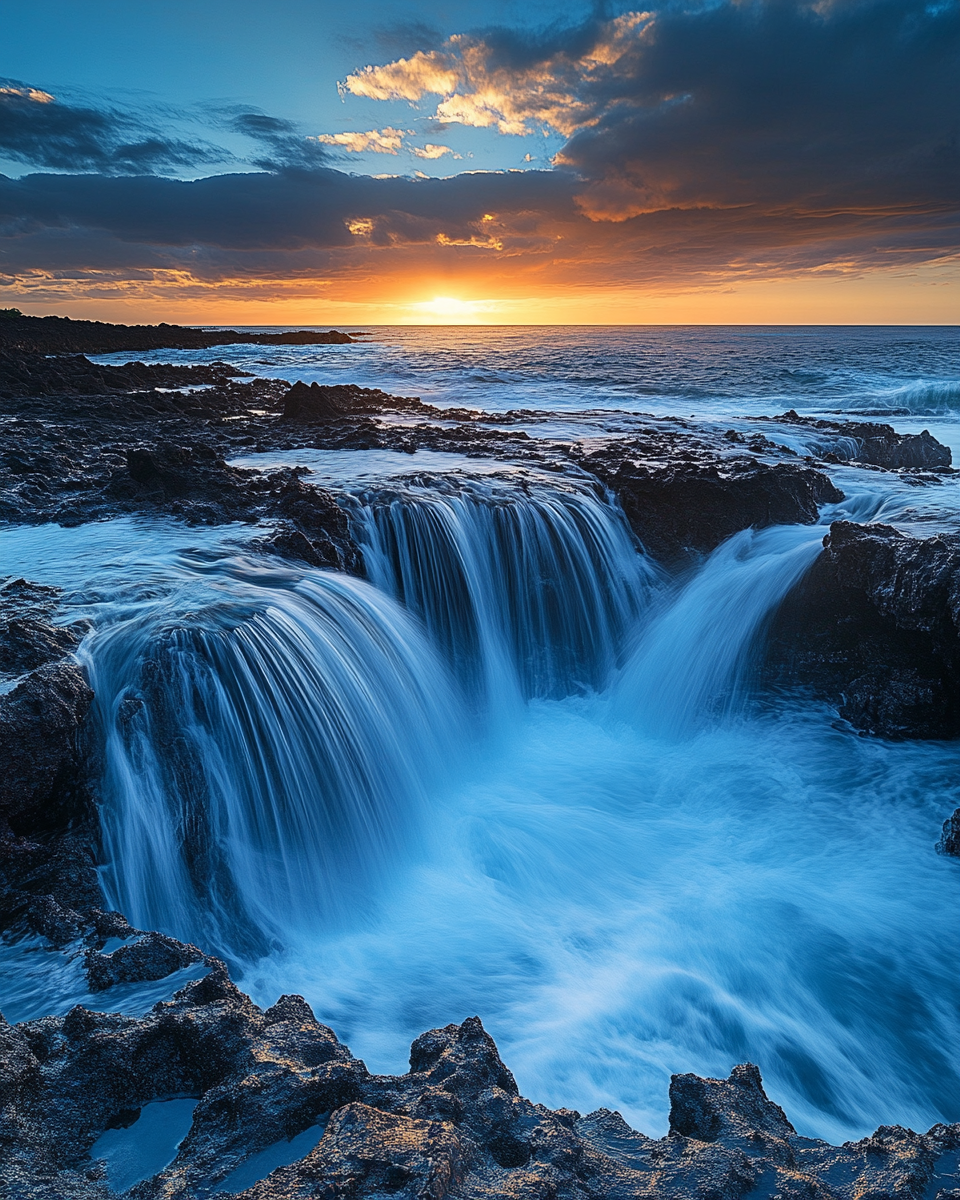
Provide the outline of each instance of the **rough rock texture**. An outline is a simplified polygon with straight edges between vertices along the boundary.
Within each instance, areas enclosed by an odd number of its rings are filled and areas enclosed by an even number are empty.
[[[664,463],[632,457],[630,444],[589,454],[581,460],[582,465],[603,480],[617,496],[636,534],[650,553],[669,562],[710,551],[734,533],[752,526],[758,528],[785,523],[816,523],[820,505],[844,498],[823,472],[795,463],[768,464],[755,458],[740,457],[710,462],[696,460]]]
[[[918,434],[898,434],[891,425],[864,422],[827,420],[801,417],[792,409],[769,420],[783,424],[802,426],[822,436],[823,443],[833,444],[820,455],[828,461],[852,461],[875,465],[888,469],[926,469],[940,470],[951,467],[952,457],[950,449],[939,442],[926,430]]]
[[[76,920],[68,909],[99,904],[100,893],[95,874],[96,817],[85,783],[81,734],[93,694],[72,654],[80,639],[82,628],[53,624],[59,596],[58,591],[10,577],[0,583],[0,683],[6,689],[0,693],[0,918],[7,927],[21,923],[61,945],[76,936]]]
[[[553,1111],[524,1099],[477,1017],[429,1031],[413,1042],[407,1075],[373,1076],[297,996],[285,996],[263,1012],[232,984],[220,963],[141,1019],[74,1008],[65,1016],[0,1027],[0,1175],[16,1200],[103,1200],[112,1195],[103,1167],[88,1155],[105,1129],[130,1126],[145,1104],[174,1097],[197,1097],[191,1128],[170,1165],[129,1193],[136,1200],[190,1200],[214,1194],[230,1173],[255,1154],[313,1128],[322,1138],[301,1160],[275,1170],[242,1193],[246,1200],[393,1196],[435,1200],[445,1197],[682,1198],[733,1200],[745,1195],[834,1198],[947,1196],[960,1145],[960,1126],[938,1126],[923,1136],[899,1127],[883,1127],[870,1138],[838,1147],[797,1135],[781,1108],[766,1098],[756,1066],[736,1066],[726,1081],[681,1074],[671,1081],[670,1134],[656,1140],[631,1129],[618,1113],[602,1109],[587,1116],[565,1109]]]
[[[153,326],[128,326],[58,317],[7,316],[0,320],[0,348],[40,354],[97,353],[167,349],[201,349],[230,344],[344,344],[357,339],[334,329],[326,332],[304,330],[279,333],[241,332],[233,330],[213,330],[164,324]]]
[[[104,991],[119,983],[159,980],[178,970],[197,963],[213,965],[213,961],[195,946],[183,943],[157,932],[148,932],[132,944],[121,946],[108,953],[95,949],[86,952],[85,969],[91,991]],[[128,936],[136,931],[130,930]]]
[[[394,397],[378,389],[363,388],[357,385],[321,385],[315,382],[308,385],[298,381],[283,396],[283,417],[297,420],[326,422],[353,413],[374,413],[383,409],[402,410],[427,413],[440,411],[423,404],[418,397]]]
[[[769,675],[782,684],[803,684],[838,707],[841,715],[862,732],[893,738],[950,738],[960,736],[960,534],[943,534],[930,538],[914,538],[887,526],[835,522],[824,540],[825,551],[776,614],[770,633],[767,666]]]
[[[937,851],[942,854],[950,856],[960,857],[960,807],[944,822],[941,837],[936,846]]]
[[[187,387],[197,388],[225,384],[230,378],[249,374],[222,362],[200,366],[152,365],[136,362],[115,366],[96,364],[81,355],[50,358],[41,354],[32,354],[0,349],[0,395],[7,397],[70,395],[88,395],[101,396],[113,393],[147,392],[158,387],[168,388]]]
[[[46,828],[79,762],[78,736],[93,695],[71,653],[78,646],[83,628],[53,624],[59,592],[15,577],[0,581],[0,681],[5,689],[0,694],[0,835]]]

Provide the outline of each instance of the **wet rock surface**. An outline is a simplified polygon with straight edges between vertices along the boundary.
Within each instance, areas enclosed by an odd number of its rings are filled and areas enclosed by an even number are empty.
[[[944,822],[941,837],[937,844],[936,848],[940,854],[956,857],[960,857],[960,808],[959,808]]]
[[[780,685],[802,685],[838,707],[840,715],[864,733],[891,738],[954,738],[960,735],[960,534],[943,534],[929,538],[912,537],[886,525],[862,525],[835,521],[824,541],[824,551],[775,616],[768,641],[767,671]]]
[[[55,894],[68,903],[95,904],[101,899],[93,864],[97,820],[86,784],[81,736],[93,695],[73,654],[84,628],[56,623],[59,598],[58,590],[15,578],[0,579],[0,736],[0,916],[8,926],[21,921],[60,944],[72,937],[70,917],[61,920]]]
[[[0,734],[0,914],[7,929],[37,932],[57,946],[81,946],[91,992],[161,979],[190,967],[210,972],[141,1018],[74,1009],[66,1016],[0,1028],[0,1177],[12,1197],[108,1197],[114,1193],[89,1151],[105,1129],[129,1126],[146,1104],[177,1097],[197,1098],[192,1127],[170,1167],[133,1190],[133,1197],[209,1197],[251,1157],[313,1129],[324,1135],[306,1155],[246,1188],[247,1200],[299,1197],[697,1197],[950,1197],[960,1152],[960,1126],[938,1126],[923,1136],[894,1126],[841,1148],[798,1136],[783,1111],[766,1097],[756,1067],[738,1066],[727,1080],[674,1077],[669,1137],[648,1139],[613,1112],[552,1111],[524,1099],[477,1018],[428,1032],[414,1042],[406,1076],[373,1076],[295,996],[262,1012],[232,984],[223,965],[174,939],[132,928],[121,914],[104,912],[96,873],[99,828],[84,770],[83,724],[93,695],[72,655],[84,630],[63,623],[56,591],[12,578],[0,588]],[[335,492],[315,485],[301,468],[259,472],[229,465],[245,453],[300,449],[440,450],[594,479],[617,498],[645,549],[668,565],[687,566],[744,527],[817,520],[819,506],[841,499],[823,465],[855,460],[881,470],[949,472],[949,452],[927,434],[900,436],[888,426],[806,420],[791,412],[773,420],[809,427],[824,445],[805,461],[759,434],[704,430],[675,419],[590,414],[599,435],[565,440],[537,431],[554,414],[446,409],[352,385],[324,387],[248,378],[231,365],[99,367],[77,353],[211,344],[170,326],[129,329],[53,319],[0,322],[0,522],[75,524],[125,514],[172,516],[189,523],[262,522],[261,550],[318,566],[361,573],[361,557]],[[774,618],[765,673],[769,684],[812,689],[862,732],[889,737],[960,737],[960,536],[909,537],[891,528],[835,523],[823,553]],[[941,852],[960,852],[960,809],[944,826]]]
[[[765,419],[785,425],[801,427],[816,433],[825,443],[821,455],[829,461],[854,461],[891,469],[925,469],[942,470],[951,466],[952,456],[950,449],[940,443],[925,429],[918,434],[900,434],[890,425],[864,422],[840,421],[801,417],[792,409],[781,415]]]
[[[823,472],[808,466],[787,462],[771,464],[744,455],[706,462],[697,458],[663,462],[645,455],[633,457],[638,448],[629,445],[606,448],[583,456],[580,464],[607,484],[617,496],[635,532],[649,552],[668,563],[708,552],[741,529],[788,523],[815,524],[821,505],[841,501],[842,494]]]
[[[244,1200],[289,1200],[302,1197],[584,1197],[666,1197],[737,1198],[747,1194],[839,1198],[924,1196],[948,1192],[960,1145],[960,1125],[938,1125],[925,1134],[884,1126],[871,1137],[837,1147],[798,1135],[781,1108],[766,1097],[757,1067],[738,1065],[726,1080],[674,1075],[670,1089],[670,1133],[658,1140],[631,1129],[618,1113],[603,1109],[585,1116],[571,1109],[552,1110],[525,1099],[477,1017],[426,1032],[412,1044],[408,1074],[393,1076],[371,1074],[297,996],[285,996],[263,1012],[235,987],[221,964],[139,1018],[75,1008],[63,1017],[0,1026],[1,1173],[11,1197],[103,1200],[113,1194],[104,1164],[89,1157],[96,1141],[107,1129],[127,1127],[133,1134],[144,1106],[179,1096],[197,1099],[189,1131],[163,1170],[133,1187],[135,1200],[226,1195],[222,1184],[257,1155],[312,1129],[320,1140],[300,1159],[244,1181]]]

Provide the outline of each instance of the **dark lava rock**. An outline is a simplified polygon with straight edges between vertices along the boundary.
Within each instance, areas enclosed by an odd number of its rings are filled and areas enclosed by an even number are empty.
[[[0,395],[7,398],[72,395],[103,396],[111,393],[142,392],[157,388],[204,387],[222,384],[231,377],[249,374],[228,364],[220,362],[202,366],[152,365],[136,362],[116,366],[97,364],[82,356],[50,357],[0,349]],[[4,328],[0,322],[0,335]]]
[[[351,413],[371,413],[386,408],[404,408],[429,409],[417,398],[395,397],[378,389],[363,388],[357,385],[323,385],[313,382],[309,386],[302,382],[296,382],[283,397],[283,417],[304,421],[330,421]]]
[[[205,329],[164,324],[137,326],[128,326],[58,317],[19,316],[0,320],[0,348],[40,354],[79,354],[168,349],[202,349],[231,344],[296,344],[305,345],[348,344],[358,339],[340,331],[302,331],[275,333]]]
[[[77,735],[94,696],[78,665],[67,660],[45,665],[32,672],[11,691],[0,698],[0,819],[16,828],[43,822],[42,808],[51,803],[56,786],[78,761]]]
[[[942,854],[956,857],[960,857],[960,807],[944,822],[941,837],[936,846],[937,851]]]
[[[179,942],[158,932],[149,932],[132,944],[122,946],[107,954],[94,949],[86,952],[85,969],[91,991],[103,991],[119,983],[151,981],[164,978],[176,971],[197,963],[213,965],[213,961],[195,946]]]
[[[624,459],[614,465],[607,456],[593,455],[584,458],[581,465],[594,473],[615,492],[635,533],[653,557],[669,562],[710,551],[733,534],[748,527],[760,528],[783,523],[815,524],[819,516],[819,505],[841,501],[842,495],[824,473],[792,462],[770,464],[750,458],[734,458],[725,462],[671,462],[662,464]]]
[[[414,1043],[407,1075],[374,1076],[314,1016],[302,997],[286,995],[264,1012],[232,985],[221,963],[210,972],[140,1018],[74,1009],[67,1014],[11,1026],[0,1021],[0,1175],[16,1200],[105,1200],[113,1194],[89,1150],[105,1129],[131,1126],[146,1104],[175,1097],[197,1098],[191,1127],[169,1166],[131,1191],[136,1200],[189,1200],[213,1195],[233,1171],[264,1149],[280,1146],[309,1129],[321,1136],[314,1149],[292,1165],[277,1168],[243,1193],[245,1200],[287,1200],[310,1197],[376,1198],[519,1197],[735,1200],[762,1185],[764,1195],[849,1199],[934,1195],[955,1169],[960,1127],[939,1125],[923,1136],[898,1127],[882,1127],[870,1138],[838,1147],[797,1135],[781,1109],[767,1098],[756,1066],[736,1066],[727,1081],[675,1075],[671,1085],[670,1134],[657,1140],[631,1129],[619,1114],[603,1109],[584,1117],[569,1109],[551,1110],[520,1097],[512,1077],[477,1017],[424,1034]]]
[[[72,654],[79,642],[81,629],[53,624],[60,593],[55,589],[13,578],[0,583],[0,681],[8,689],[0,693],[0,915],[10,925],[20,921],[61,945],[75,937],[72,904],[98,904],[100,896],[94,870],[95,818],[85,780],[81,734],[93,694]]]
[[[855,461],[892,469],[942,469],[951,467],[952,457],[950,449],[939,442],[926,429],[918,434],[898,434],[891,425],[848,421],[835,421],[801,417],[793,410],[789,410],[780,416],[768,419],[781,423],[804,426],[824,435],[826,440],[836,437],[839,442],[828,451],[836,461]],[[849,454],[839,439],[852,439],[856,444],[856,453]]]
[[[817,695],[837,705],[842,716],[862,732],[890,738],[952,738],[960,736],[960,535],[943,534],[930,538],[913,538],[889,526],[835,522],[824,540],[825,551],[785,601],[773,621],[768,642],[767,672],[780,684],[809,686]]]

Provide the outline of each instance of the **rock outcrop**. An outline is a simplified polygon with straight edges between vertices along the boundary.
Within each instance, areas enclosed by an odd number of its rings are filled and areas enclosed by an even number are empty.
[[[769,633],[767,676],[783,685],[801,685],[837,706],[842,717],[865,733],[892,738],[952,738],[960,736],[960,534],[943,534],[929,538],[911,537],[887,525],[860,525],[845,521],[834,523],[824,541],[825,551],[779,609]]]
[[[867,422],[831,420],[802,417],[792,409],[779,416],[765,419],[778,423],[803,427],[817,434],[816,441],[824,443],[817,448],[817,454],[829,461],[850,461],[879,466],[889,470],[912,469],[939,470],[951,468],[952,452],[925,429],[918,434],[900,434],[890,425]]]
[[[284,417],[300,421],[326,422],[351,414],[370,414],[385,409],[396,411],[411,411],[440,414],[438,410],[426,405],[417,397],[401,397],[393,396],[378,389],[370,389],[351,384],[323,385],[313,382],[309,386],[302,382],[296,382],[282,398]]]
[[[312,1130],[313,1147],[295,1161],[244,1181],[243,1200],[294,1200],[307,1197],[364,1198],[523,1197],[736,1200],[749,1193],[842,1200],[948,1196],[960,1149],[960,1125],[937,1125],[926,1134],[884,1126],[869,1138],[837,1147],[798,1135],[780,1107],[767,1098],[756,1066],[737,1066],[726,1081],[679,1074],[670,1083],[670,1135],[656,1140],[631,1129],[618,1113],[603,1109],[585,1116],[570,1109],[552,1110],[525,1099],[477,1017],[426,1032],[411,1047],[409,1072],[396,1077],[371,1074],[297,996],[285,996],[263,1012],[235,987],[220,963],[141,1018],[74,1008],[66,1016],[0,1026],[0,1169],[8,1194],[22,1200],[101,1200],[113,1195],[104,1166],[89,1155],[104,1130],[134,1125],[145,1105],[177,1097],[196,1098],[190,1129],[167,1168],[133,1187],[135,1200],[189,1200],[218,1193],[232,1173],[259,1154]]]
[[[228,344],[299,345],[347,344],[358,340],[354,336],[335,330],[324,331],[304,330],[273,333],[198,328],[164,324],[130,326],[52,316],[42,317],[4,316],[0,323],[0,349],[39,354],[95,354],[166,349],[204,349]]]
[[[73,936],[71,917],[61,918],[62,906],[55,894],[67,903],[91,905],[99,902],[92,847],[96,837],[96,819],[85,783],[81,733],[94,695],[72,653],[79,643],[83,628],[54,624],[59,594],[57,590],[10,577],[0,584],[0,749],[0,917],[9,925],[26,916],[30,928],[48,935],[59,945]]]
[[[717,461],[670,461],[663,463],[631,457],[629,444],[613,458],[609,451],[583,457],[581,464],[605,482],[616,495],[635,533],[652,556],[672,564],[709,552],[734,533],[751,526],[757,528],[786,523],[815,524],[821,504],[838,502],[844,497],[823,472],[792,462],[771,464],[746,456]]]
[[[960,807],[943,823],[941,838],[936,845],[937,851],[942,854],[955,857],[960,857]]]

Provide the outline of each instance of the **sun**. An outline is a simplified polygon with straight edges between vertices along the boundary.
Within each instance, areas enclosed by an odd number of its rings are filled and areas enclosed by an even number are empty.
[[[469,301],[447,296],[435,296],[431,300],[410,304],[410,309],[422,317],[436,321],[448,321],[458,323],[476,323],[484,316],[490,313],[494,307],[491,301]]]

